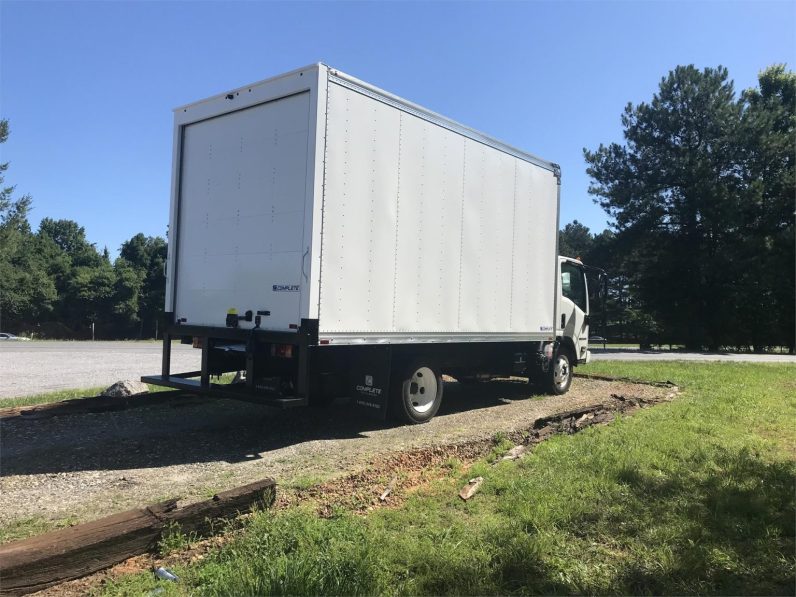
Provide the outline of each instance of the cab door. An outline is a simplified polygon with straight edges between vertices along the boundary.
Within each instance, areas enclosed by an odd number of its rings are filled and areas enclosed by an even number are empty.
[[[583,267],[577,262],[566,259],[560,259],[560,270],[561,292],[558,326],[560,326],[559,335],[571,338],[574,344],[578,362],[587,357],[589,330],[589,306],[587,281]]]

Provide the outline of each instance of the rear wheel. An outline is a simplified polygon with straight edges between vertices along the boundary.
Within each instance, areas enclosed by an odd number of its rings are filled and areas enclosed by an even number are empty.
[[[393,386],[391,401],[391,413],[393,417],[401,421],[415,424],[429,421],[438,412],[442,399],[444,382],[438,369],[426,363],[415,363],[402,370]]]

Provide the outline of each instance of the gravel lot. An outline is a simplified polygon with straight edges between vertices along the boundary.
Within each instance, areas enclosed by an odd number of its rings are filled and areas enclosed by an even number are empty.
[[[0,473],[0,526],[28,518],[86,520],[178,495],[189,501],[204,499],[220,491],[271,475],[281,484],[318,482],[361,469],[377,455],[419,447],[445,445],[467,440],[493,437],[496,432],[528,429],[536,418],[607,400],[611,394],[651,398],[667,394],[667,389],[635,384],[576,379],[569,394],[559,397],[531,396],[526,382],[500,381],[474,385],[447,384],[444,403],[439,415],[427,425],[396,427],[354,415],[348,405],[336,405],[328,410],[274,410],[252,404],[222,400],[197,399],[115,412],[63,416],[40,420],[17,417],[0,421],[0,452],[3,458]]]
[[[70,342],[44,341],[40,342],[0,342],[0,399],[25,396],[66,389],[106,386],[122,379],[137,379],[142,375],[160,372],[161,344],[157,342]],[[594,360],[667,360],[702,361],[783,362],[796,363],[796,355],[773,354],[769,355],[714,353],[691,353],[592,348]],[[200,351],[175,343],[172,350],[172,372],[196,370],[200,367]]]
[[[158,342],[56,341],[5,342],[0,342],[0,400],[10,398],[27,396],[67,389],[108,386],[117,381],[125,379],[138,379],[143,375],[160,373],[162,344]],[[172,372],[197,370],[200,366],[201,352],[188,345],[174,343],[172,349]]]

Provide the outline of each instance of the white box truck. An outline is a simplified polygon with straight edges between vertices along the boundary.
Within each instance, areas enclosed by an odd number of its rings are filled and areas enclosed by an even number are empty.
[[[465,382],[501,375],[525,375],[556,394],[568,391],[573,366],[588,361],[589,297],[584,267],[579,261],[557,256],[560,183],[559,167],[320,63],[176,109],[162,372],[142,379],[154,384],[281,405],[325,404],[337,396],[350,396],[357,405],[384,417],[389,413],[408,422],[426,422],[438,411],[443,395],[443,373]],[[170,372],[170,346],[174,337],[202,348],[201,371]],[[231,384],[212,383],[212,376],[245,370],[245,381]]]

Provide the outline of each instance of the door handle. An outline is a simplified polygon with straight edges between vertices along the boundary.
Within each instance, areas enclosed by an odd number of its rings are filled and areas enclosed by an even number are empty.
[[[308,246],[302,257],[302,274],[304,278],[304,279],[308,281],[308,276],[305,270],[305,261],[310,249]]]

